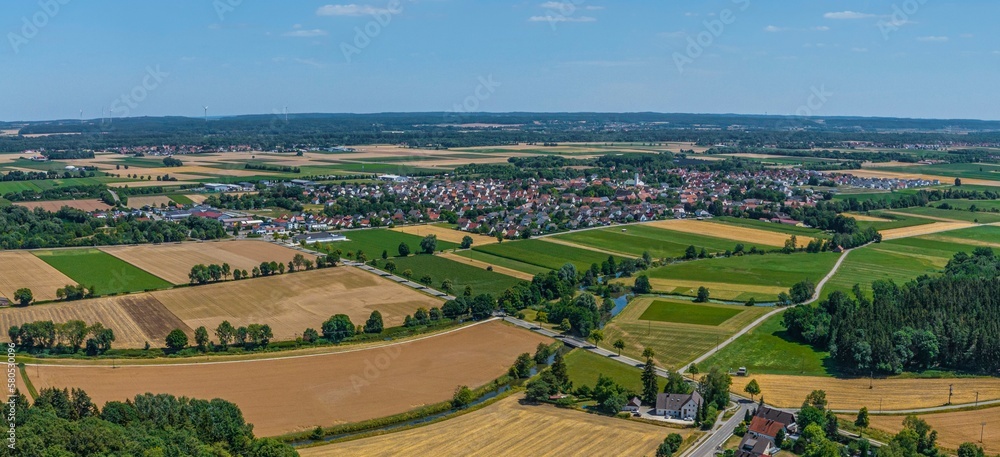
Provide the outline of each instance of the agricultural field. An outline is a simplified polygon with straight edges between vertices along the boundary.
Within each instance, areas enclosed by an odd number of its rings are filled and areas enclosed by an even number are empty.
[[[574,388],[586,385],[592,387],[596,384],[599,375],[603,375],[611,378],[618,384],[637,393],[642,392],[641,375],[641,369],[624,364],[614,359],[610,358],[587,351],[577,349],[564,356],[569,378]]]
[[[77,283],[88,287],[94,287],[98,295],[149,290],[164,289],[173,286],[169,282],[120,259],[97,249],[62,249],[49,251],[37,251],[33,253],[46,263],[63,273]]]
[[[611,347],[611,343],[620,338],[627,344],[623,354],[639,359],[645,347],[654,349],[657,361],[669,369],[674,369],[684,366],[719,343],[772,309],[768,307],[746,307],[734,305],[701,304],[695,305],[688,302],[678,302],[685,305],[713,307],[737,311],[736,315],[718,325],[703,325],[646,320],[641,317],[655,300],[651,298],[636,298],[624,310],[604,327],[604,346]]]
[[[189,274],[192,267],[198,264],[220,264],[227,263],[234,269],[238,268],[250,271],[261,263],[273,261],[287,264],[299,251],[263,241],[245,240],[230,241],[200,242],[152,245],[102,247],[101,250],[174,284],[189,284]],[[306,259],[314,260],[316,256],[306,253],[301,253]]]
[[[850,174],[859,177],[914,179],[937,180],[942,184],[953,183],[956,176],[949,176],[943,173],[952,174],[958,174],[947,170],[939,169],[923,169],[911,166],[904,167],[886,167],[855,170],[850,170]],[[988,186],[1000,186],[1000,178],[993,176],[986,176],[987,179],[977,178],[961,177],[963,186],[967,185]]]
[[[423,225],[413,225],[397,227],[392,230],[417,236],[422,238],[428,235],[436,235],[439,241],[443,241],[461,245],[462,240],[465,236],[469,236],[473,238],[473,246],[477,246],[498,243],[497,238],[473,233],[460,231],[446,225],[436,224],[425,224]]]
[[[932,222],[929,224],[921,225],[885,230],[880,230],[883,240],[891,240],[949,231],[972,227],[976,224],[964,222]]]
[[[486,456],[509,455],[556,456],[611,455],[653,455],[657,447],[669,433],[678,433],[687,438],[694,433],[691,429],[675,429],[657,425],[611,418],[547,405],[530,405],[522,403],[516,394],[474,412],[431,425],[387,435],[299,450],[302,457],[328,457],[346,455],[381,456],[456,456],[481,455]]]
[[[957,210],[940,209],[935,207],[917,207],[915,208],[894,209],[892,213],[904,214],[936,220],[943,221],[960,221],[972,223],[991,223],[1000,222],[1000,213],[976,212]]]
[[[548,338],[495,321],[491,321],[441,334],[380,347],[329,354],[234,362],[168,365],[121,365],[117,367],[46,365],[29,368],[30,380],[37,389],[48,387],[82,387],[98,405],[113,400],[124,400],[146,392],[156,392],[196,398],[220,398],[237,403],[257,436],[271,436],[311,429],[318,425],[331,425],[388,416],[450,399],[457,385],[481,386],[506,373],[519,353],[532,352],[539,342],[552,342]]]
[[[176,203],[171,197],[163,195],[157,196],[132,196],[128,197],[128,206],[131,208],[142,208],[147,206],[155,208],[158,208],[162,206],[168,206],[173,203]]]
[[[413,272],[412,279],[417,281],[425,274],[431,276],[432,280],[431,286],[440,290],[441,283],[446,279],[452,280],[453,286],[452,295],[460,295],[467,286],[471,287],[473,294],[488,293],[497,298],[507,289],[523,280],[481,268],[434,255],[412,255],[407,257],[389,258],[397,264],[397,275],[408,269]],[[384,262],[380,260],[379,267],[384,266]]]
[[[748,379],[756,379],[767,402],[778,407],[789,408],[799,407],[810,392],[819,389],[825,391],[829,402],[828,408],[835,410],[856,410],[866,406],[872,414],[878,412],[880,402],[884,411],[944,406],[949,400],[949,386],[953,385],[952,403],[957,404],[974,403],[978,391],[980,401],[1000,399],[1000,378],[990,377],[953,377],[937,378],[899,377],[872,379],[867,377],[853,378],[844,378],[759,374],[751,371],[748,377],[734,379],[732,390],[740,394]]]
[[[600,265],[609,258],[608,254],[585,249],[548,242],[543,239],[529,239],[531,240],[508,241],[498,244],[474,247],[474,250],[524,263],[531,264],[551,270],[557,270],[567,263],[573,263],[579,271],[589,269],[592,264]]]
[[[364,252],[368,259],[373,259],[380,256],[383,250],[387,252],[389,256],[398,256],[398,248],[400,243],[406,243],[413,254],[420,251],[420,242],[423,237],[386,229],[367,229],[365,230],[355,230],[339,232],[347,237],[347,240],[328,243],[321,243],[320,248],[323,252],[331,253],[339,249],[345,258],[347,253],[355,253],[360,250]],[[458,244],[439,239],[437,243],[437,250],[449,250],[459,248]]]
[[[1000,420],[1000,407],[993,407],[974,410],[928,414],[920,414],[919,418],[925,420],[938,434],[937,444],[951,450],[956,450],[962,443],[971,442],[984,448],[985,453],[994,454],[1000,453]],[[904,416],[880,415],[871,415],[870,420],[870,428],[894,434],[901,432]],[[855,416],[850,417],[844,416],[844,418],[853,421]],[[985,421],[986,427],[982,426]]]
[[[457,251],[451,255],[462,257],[472,261],[476,262],[484,268],[488,266],[498,267],[518,272],[530,278],[537,274],[545,274],[552,270],[547,268],[479,251],[472,249],[468,250]],[[511,274],[511,276],[520,277],[524,277]]]
[[[827,364],[828,353],[817,351],[810,346],[792,340],[786,335],[786,330],[782,324],[782,314],[777,314],[764,321],[760,326],[754,328],[703,362],[700,366],[705,369],[715,366],[726,370],[747,367],[752,376],[761,373],[818,376],[826,376],[830,374]]]
[[[16,202],[15,205],[21,206],[31,209],[41,208],[46,211],[55,212],[66,206],[88,212],[97,211],[105,211],[112,207],[97,199],[84,199],[82,200],[66,200]]]
[[[879,231],[886,231],[931,224],[935,221],[927,219],[897,213],[893,214],[882,212],[873,211],[861,219],[855,218],[859,228],[864,229],[872,227]],[[881,220],[871,220],[873,219],[883,219]]]
[[[661,300],[654,300],[647,308],[639,318],[641,320],[715,326],[719,325],[744,311],[733,306],[718,306]]]
[[[932,203],[936,207],[943,204],[947,204],[956,210],[970,210],[971,206],[977,208],[979,212],[988,211],[1000,211],[1000,200],[976,200],[954,199],[947,199]]]
[[[544,238],[548,241],[557,240],[588,248],[637,258],[647,251],[655,258],[682,257],[689,246],[694,246],[699,249],[704,248],[711,253],[719,253],[733,249],[738,242],[730,240],[657,228],[646,225],[633,224],[627,226],[578,231]]]
[[[747,249],[755,245],[761,248],[770,247],[782,247],[793,234],[753,227],[745,223],[738,225],[729,223],[683,219],[681,220],[669,220],[652,222],[647,225],[664,229],[731,240],[745,244]],[[813,240],[811,236],[795,233],[798,245],[803,247]],[[781,227],[775,223],[774,227]],[[770,224],[758,221],[762,224]]]
[[[881,170],[904,173],[916,173],[941,176],[955,178],[961,178],[963,183],[968,180],[970,184],[974,184],[977,180],[1000,181],[1000,166],[994,164],[982,163],[950,163],[946,164],[918,165],[880,168]]]
[[[157,292],[153,294],[165,307],[191,328],[202,326],[213,329],[226,319],[236,327],[253,323],[271,325],[275,340],[293,340],[307,328],[320,329],[322,323],[334,314],[347,314],[355,324],[363,324],[373,310],[381,312],[386,327],[400,326],[406,314],[412,314],[419,307],[429,308],[442,305],[440,300],[353,267],[336,267],[246,280],[226,282]]]
[[[459,255],[453,252],[446,253],[438,254],[439,257],[452,261],[460,263],[476,268],[485,270],[490,268],[493,272],[519,279],[526,281],[532,281],[533,275],[526,272],[484,262],[470,257]],[[477,251],[468,250],[463,252],[480,254],[487,256],[487,254],[475,252]]]
[[[0,294],[13,302],[13,295],[16,290],[25,287],[31,289],[36,301],[52,300],[56,299],[56,289],[61,288],[73,283],[74,281],[27,251],[16,251],[6,250],[0,252]]]
[[[137,294],[128,296],[106,297],[78,301],[32,306],[25,308],[0,308],[0,327],[6,329],[12,326],[43,320],[50,320],[56,323],[62,323],[72,320],[81,320],[90,325],[98,322],[113,330],[116,338],[113,347],[118,348],[142,348],[147,341],[154,346],[162,345],[166,334],[176,327],[184,331],[192,338],[194,332],[168,311],[149,294]]]
[[[655,291],[692,296],[702,286],[709,288],[712,298],[743,301],[753,298],[757,300],[775,300],[779,293],[787,290],[796,283],[809,278],[815,284],[833,268],[839,254],[827,252],[811,254],[803,253],[785,254],[745,255],[737,257],[706,259],[677,263],[653,269],[646,272]]]
[[[802,227],[785,224],[767,222],[758,220],[725,216],[708,219],[707,222],[720,223],[728,226],[732,226],[763,230],[768,231],[785,234],[789,236],[794,235],[798,237],[824,238],[829,236],[824,231],[814,228]],[[783,246],[783,240],[779,246]]]

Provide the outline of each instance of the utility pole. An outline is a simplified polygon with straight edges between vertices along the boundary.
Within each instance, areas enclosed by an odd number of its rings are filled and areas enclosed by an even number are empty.
[[[978,403],[979,393],[977,390],[976,394],[975,407],[978,407]]]
[[[881,415],[882,411],[882,404],[883,398],[880,397],[879,408],[879,412]]]
[[[981,425],[981,434],[980,443],[983,443],[984,430],[985,428],[986,422],[982,422]]]
[[[949,396],[948,400],[947,405],[951,405],[952,404],[953,386],[955,385],[951,384],[949,386]]]

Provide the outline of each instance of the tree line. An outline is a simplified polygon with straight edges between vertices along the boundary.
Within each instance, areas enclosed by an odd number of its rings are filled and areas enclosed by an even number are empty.
[[[8,330],[9,340],[20,348],[30,352],[76,353],[85,346],[86,355],[93,356],[102,354],[111,349],[111,344],[116,340],[113,330],[105,327],[100,323],[89,325],[80,320],[71,320],[64,323],[57,323],[47,320],[27,323],[20,326],[11,326]]]

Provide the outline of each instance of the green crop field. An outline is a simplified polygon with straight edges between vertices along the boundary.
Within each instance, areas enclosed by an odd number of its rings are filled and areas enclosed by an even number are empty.
[[[724,239],[663,229],[649,226],[632,224],[626,227],[620,227],[573,232],[554,236],[553,238],[581,245],[630,255],[637,258],[647,251],[655,258],[682,257],[686,249],[693,245],[699,249],[704,248],[710,252],[722,252],[733,249],[738,242]]]
[[[873,227],[879,231],[899,228],[916,226],[930,224],[934,222],[933,220],[911,216],[902,216],[898,214],[888,214],[872,211],[870,216],[888,219],[888,221],[857,221],[857,225],[863,229]]]
[[[585,385],[592,387],[596,384],[599,374],[609,377],[618,384],[632,391],[637,393],[642,391],[641,377],[641,370],[622,363],[610,358],[576,348],[564,357],[569,378],[574,388],[578,388]]]
[[[880,168],[883,170],[891,172],[914,173],[949,177],[1000,181],[1000,166],[992,164],[980,163],[957,163],[953,164],[943,164],[923,165]]]
[[[385,229],[372,229],[370,230],[355,230],[340,232],[347,237],[347,241],[324,243],[319,248],[324,252],[331,253],[338,249],[342,251],[342,257],[346,257],[348,252],[356,254],[358,250],[362,250],[369,260],[380,257],[383,250],[387,251],[389,256],[397,256],[399,243],[406,243],[413,254],[419,252],[422,237]],[[441,240],[437,240],[437,250],[445,250],[459,248],[457,244]]]
[[[502,243],[475,247],[473,249],[482,252],[554,270],[558,269],[567,263],[573,263],[579,271],[587,269],[594,263],[599,265],[608,259],[609,255],[594,251],[567,246],[536,239],[531,240],[507,241]]]
[[[183,205],[191,204],[194,202],[190,198],[182,194],[168,194],[167,196],[172,200],[178,204]]]
[[[697,304],[693,303],[662,300],[654,300],[640,316],[639,320],[645,320],[703,325],[717,326],[745,310],[733,306],[721,305]]]
[[[488,293],[497,298],[507,289],[521,282],[519,279],[461,263],[437,256],[420,254],[407,257],[390,258],[397,266],[395,274],[400,275],[407,269],[413,271],[412,278],[416,282],[425,274],[430,276],[432,280],[431,287],[440,290],[442,282],[446,279],[452,280],[453,286],[452,295],[461,295],[466,286],[470,286],[474,295]],[[384,267],[385,263],[381,259],[378,263],[379,267]]]
[[[493,255],[488,253],[470,249],[468,250],[457,251],[456,255],[476,260],[500,267],[508,268],[533,275],[548,273],[551,269]]]
[[[980,245],[996,247],[1000,244],[1000,226],[978,226],[969,228],[930,235],[924,235],[923,238],[934,240],[945,240],[957,242],[960,240],[967,240],[968,244],[972,246]],[[968,249],[974,249],[974,246]]]
[[[733,226],[751,228],[764,230],[792,235],[807,236],[815,238],[826,238],[830,236],[821,230],[813,228],[800,227],[784,224],[779,224],[752,219],[739,218],[723,216],[714,218],[707,220],[710,222],[723,224]],[[744,244],[749,246],[749,242]]]
[[[977,200],[955,199],[947,199],[937,202],[933,202],[933,206],[936,207],[943,204],[949,204],[953,209],[960,210],[969,210],[970,207],[975,207],[980,211],[991,211],[993,210],[1000,211],[1000,200]]]
[[[970,222],[987,223],[991,223],[1000,222],[1000,213],[974,212],[969,211],[940,209],[933,207],[919,207],[915,208],[909,208],[893,210],[895,212],[909,214],[918,217],[923,216],[935,218],[948,219]]]
[[[732,308],[737,314],[719,325],[703,325],[645,320],[641,318],[655,298],[636,298],[624,310],[604,327],[604,340],[602,345],[610,350],[614,341],[620,338],[627,344],[623,354],[638,359],[647,346],[655,351],[655,359],[666,368],[675,369],[686,365],[698,356],[704,353],[772,309],[767,307],[747,307],[732,305],[706,305]]]
[[[787,288],[802,280],[809,279],[816,283],[831,270],[840,254],[828,253],[813,254],[802,253],[788,254],[747,255],[736,257],[708,259],[677,263],[654,269],[648,272],[649,278],[658,278],[684,282],[696,287],[703,282],[736,284]]]
[[[829,366],[829,353],[817,351],[809,345],[796,342],[791,340],[781,322],[782,316],[778,314],[765,321],[759,326],[742,336],[702,363],[700,368],[704,369],[715,366],[725,370],[746,366],[751,373],[761,373],[816,376],[828,376],[833,374]]]
[[[102,295],[117,293],[170,288],[172,284],[111,255],[95,249],[64,249],[66,250],[43,251],[33,252],[36,256],[78,283],[87,287],[94,287],[97,294]]]

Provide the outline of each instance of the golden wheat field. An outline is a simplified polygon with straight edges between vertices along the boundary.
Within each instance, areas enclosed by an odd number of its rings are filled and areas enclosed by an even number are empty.
[[[868,378],[845,379],[822,377],[756,374],[749,377],[757,380],[768,403],[781,407],[798,407],[812,390],[825,390],[829,401],[829,408],[841,410],[867,408],[873,412],[879,411],[880,402],[884,411],[942,406],[948,401],[949,386],[954,385],[952,402],[958,404],[975,402],[977,390],[980,400],[1000,399],[1000,378],[989,377],[920,379],[900,378],[876,379],[872,382]],[[745,382],[734,382],[734,389],[739,390],[745,386]]]
[[[666,220],[647,223],[649,225],[660,228],[682,232],[719,238],[780,247],[792,236],[782,233],[750,228],[734,226],[714,222],[683,219],[681,220]],[[804,236],[796,236],[798,246],[803,247],[814,239]]]
[[[938,434],[938,444],[944,448],[955,450],[964,442],[972,442],[982,447],[990,455],[1000,453],[1000,407],[992,407],[987,409],[929,414],[923,414],[919,417],[927,422]],[[889,416],[871,415],[870,420],[870,428],[876,429],[895,434],[901,430],[905,416]],[[853,420],[855,418],[845,416],[845,419]],[[979,443],[981,435],[983,440]],[[984,428],[983,422],[987,423]]]
[[[224,319],[236,326],[258,323],[271,325],[275,340],[293,340],[307,328],[320,329],[322,323],[335,314],[347,314],[355,324],[363,324],[374,310],[381,312],[385,327],[401,325],[405,315],[413,313],[419,308],[441,307],[441,300],[356,268],[343,266],[239,281],[229,281],[213,284],[154,292],[154,296],[171,312],[192,328],[203,326],[214,330]]]
[[[129,296],[110,297],[32,306],[25,308],[0,308],[0,328],[7,329],[15,325],[19,326],[29,322],[42,321],[52,321],[56,323],[64,323],[70,320],[81,320],[90,325],[100,322],[105,327],[113,330],[116,338],[113,347],[118,348],[141,348],[148,342],[155,346],[163,345],[163,338],[173,327],[167,328],[166,332],[146,331],[143,327],[156,329],[159,321],[165,326],[172,320],[160,319],[161,316],[171,316],[168,312],[148,306],[144,306],[149,293]],[[123,300],[135,300],[139,300],[133,308],[133,312],[123,306]],[[190,337],[194,335],[188,329],[180,327],[188,332]],[[136,316],[143,322],[137,322]]]
[[[113,400],[124,400],[146,392],[165,393],[204,399],[221,398],[238,404],[257,436],[270,436],[312,429],[318,425],[326,426],[387,416],[450,399],[457,385],[481,386],[506,373],[519,353],[533,351],[539,342],[552,342],[547,338],[494,320],[449,332],[382,347],[330,354],[249,361],[149,366],[121,365],[117,367],[52,365],[28,366],[28,377],[37,389],[48,387],[82,387],[98,405]]]
[[[406,431],[341,443],[302,449],[299,453],[304,457],[366,456],[486,456],[509,455],[554,456],[595,456],[610,455],[653,456],[659,443],[670,433],[678,433],[687,438],[693,433],[693,429],[676,429],[633,421],[612,418],[546,405],[523,405],[520,394],[515,394],[477,411],[438,423]]]
[[[966,228],[975,226],[976,224],[965,222],[934,222],[934,223],[922,225],[885,230],[880,232],[884,240],[889,240],[930,234]]]
[[[890,222],[891,220],[889,219],[878,217],[861,214],[855,213],[842,213],[843,216],[853,218],[858,221],[871,222]]]
[[[247,240],[202,242],[150,245],[102,247],[100,249],[163,279],[175,284],[185,284],[189,282],[188,275],[192,267],[198,264],[220,264],[227,263],[233,268],[245,269],[251,271],[254,266],[259,266],[261,262],[275,261],[287,264],[299,251],[263,241]],[[302,253],[305,258],[315,261],[315,256],[306,253]]]
[[[168,205],[174,201],[166,196],[136,196],[128,198],[128,206],[131,208],[141,208],[145,206],[155,207],[159,207],[162,205]]]
[[[0,294],[12,301],[14,292],[19,288],[30,288],[36,301],[52,300],[56,298],[55,290],[76,282],[29,252],[25,251],[0,251]]]
[[[485,269],[488,267],[492,267],[494,272],[523,280],[530,281],[534,278],[532,274],[504,267],[489,264],[489,263],[449,253],[438,254],[438,255],[449,260],[479,268]]]
[[[68,200],[46,201],[36,201],[16,202],[15,205],[26,207],[30,209],[40,208],[46,211],[55,212],[66,206],[88,212],[109,210],[112,207],[97,199],[84,199],[80,200]]]

